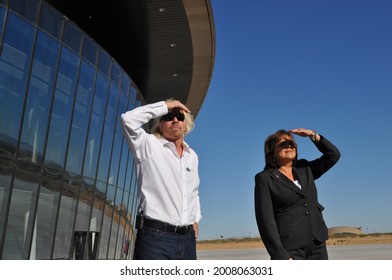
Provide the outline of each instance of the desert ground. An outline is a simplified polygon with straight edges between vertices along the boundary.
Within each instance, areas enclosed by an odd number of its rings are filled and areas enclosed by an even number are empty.
[[[197,241],[197,250],[212,250],[235,249],[262,248],[264,248],[264,244],[262,242],[260,238],[233,238],[229,239],[209,240]],[[377,244],[392,244],[392,233],[388,233],[384,234],[380,233],[381,234],[355,235],[335,236],[331,237],[327,242],[327,246],[341,246],[354,245]]]

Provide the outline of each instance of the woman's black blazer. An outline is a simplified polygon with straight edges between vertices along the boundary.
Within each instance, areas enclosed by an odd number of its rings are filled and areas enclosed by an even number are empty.
[[[308,161],[304,159],[299,160],[294,164],[293,171],[301,186],[301,189],[285,176],[277,169],[267,169],[255,175],[255,209],[256,219],[259,231],[264,244],[272,259],[289,259],[290,257],[287,250],[302,248],[312,244],[314,238],[321,242],[328,240],[328,230],[323,218],[322,212],[324,208],[318,201],[317,192],[315,181],[333,166],[340,159],[340,152],[334,145],[325,138],[320,135],[320,141],[314,143],[318,150],[322,153],[321,157],[312,161]]]

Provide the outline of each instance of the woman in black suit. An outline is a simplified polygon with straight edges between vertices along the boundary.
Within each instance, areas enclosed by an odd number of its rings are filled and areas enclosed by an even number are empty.
[[[324,260],[328,259],[328,255],[325,242],[328,238],[328,230],[322,215],[323,207],[318,201],[315,180],[319,178],[335,164],[340,158],[340,151],[325,138],[312,130],[300,128],[287,131],[280,130],[266,138],[264,147],[266,164],[264,170],[255,176],[255,211],[258,228],[264,244],[272,259],[288,260],[293,259],[315,259]],[[321,157],[311,161],[303,159],[297,160],[297,145],[292,134],[304,137],[309,137],[316,147],[322,153]]]

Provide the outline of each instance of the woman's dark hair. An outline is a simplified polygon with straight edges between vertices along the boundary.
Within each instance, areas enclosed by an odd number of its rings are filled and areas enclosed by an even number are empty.
[[[269,136],[265,139],[264,147],[265,159],[265,165],[264,169],[274,169],[279,167],[275,159],[275,152],[276,144],[283,138],[288,138],[294,142],[296,150],[296,156],[294,160],[294,163],[297,159],[298,154],[297,145],[292,134],[289,132],[285,130],[281,129],[282,130],[279,130],[275,133]]]

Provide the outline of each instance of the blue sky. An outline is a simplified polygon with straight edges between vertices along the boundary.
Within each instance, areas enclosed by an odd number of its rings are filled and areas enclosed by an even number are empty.
[[[254,175],[264,168],[263,146],[265,137],[280,129],[288,129],[300,127],[314,129],[334,143],[341,150],[342,158],[332,169],[316,182],[319,192],[319,200],[325,208],[324,217],[329,227],[345,225],[356,227],[361,226],[364,232],[392,232],[392,185],[390,160],[392,155],[392,108],[392,1],[386,0],[270,0],[212,0],[216,34],[216,57],[212,79],[206,99],[196,119],[196,126],[186,140],[198,153],[200,163],[199,170],[201,179],[200,192],[203,218],[200,225],[200,240],[220,238],[254,236],[258,235],[254,212]],[[321,156],[309,139],[295,137],[299,145],[298,153],[300,158],[312,159]]]

